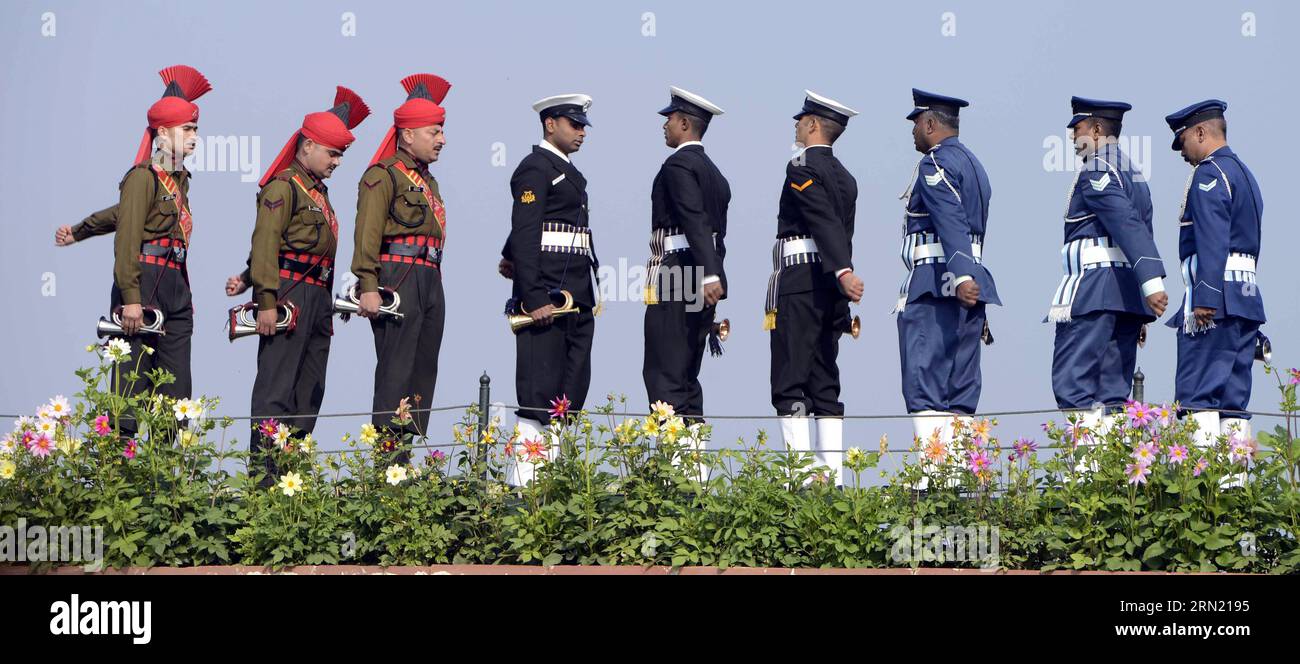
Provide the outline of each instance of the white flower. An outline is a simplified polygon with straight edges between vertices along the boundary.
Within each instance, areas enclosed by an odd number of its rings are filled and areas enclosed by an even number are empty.
[[[57,431],[57,423],[55,420],[42,418],[43,419],[38,420],[35,429],[37,434],[43,434],[49,436],[50,438],[54,438]]]
[[[411,464],[409,471],[411,476],[416,479],[420,478],[422,475],[422,471],[417,465]]]
[[[57,395],[48,403],[49,416],[55,419],[60,419],[69,416],[71,412],[67,399],[62,395]]]
[[[113,338],[108,341],[104,348],[104,357],[115,363],[124,361],[130,357],[130,344],[124,340],[119,338]]]
[[[0,479],[8,480],[13,478],[16,472],[16,464],[12,461],[8,459],[0,459]]]
[[[395,465],[391,465],[386,469],[387,483],[395,486],[407,479],[407,470],[405,466]]]
[[[173,406],[173,411],[175,416],[178,421],[189,419],[196,419],[202,416],[203,411],[199,403],[190,399],[179,399]]]
[[[24,415],[17,418],[14,425],[13,430],[16,432],[20,432],[30,427],[33,422],[32,418]]]
[[[362,425],[360,433],[360,440],[365,444],[372,445],[378,440],[378,432],[372,424],[368,423]]]
[[[659,418],[661,420],[666,420],[674,415],[674,407],[666,402],[660,401],[656,401],[651,406],[652,414]]]
[[[187,429],[185,430],[181,430],[178,435],[178,442],[180,446],[187,447],[198,441],[199,438],[194,431]]]
[[[284,495],[292,497],[295,493],[303,490],[303,484],[301,476],[293,471],[281,476],[278,486]]]
[[[298,450],[303,453],[309,453],[311,450],[314,442],[310,432],[304,436],[304,437],[298,444]]]
[[[11,432],[0,439],[0,456],[8,456],[14,453],[17,447],[14,436]]]
[[[39,419],[53,419],[53,417],[50,405],[46,404],[39,407],[36,411],[36,417]]]
[[[290,436],[290,432],[289,427],[283,424],[279,424],[274,435],[274,439],[277,444],[285,448]]]

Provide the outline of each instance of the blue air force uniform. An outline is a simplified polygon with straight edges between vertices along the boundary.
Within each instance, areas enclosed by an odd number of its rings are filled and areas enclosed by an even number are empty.
[[[1186,291],[1182,309],[1167,323],[1178,331],[1178,354],[1175,394],[1183,409],[1220,411],[1244,421],[1250,414],[1227,412],[1247,410],[1251,391],[1251,369],[1265,316],[1262,298],[1256,279],[1256,265],[1260,251],[1263,204],[1260,189],[1251,172],[1232,149],[1224,145],[1196,164],[1186,186],[1180,218],[1179,258]],[[1173,149],[1181,151],[1185,132],[1208,120],[1222,118],[1227,103],[1209,99],[1165,117],[1174,134]],[[1192,313],[1195,307],[1214,308],[1213,322],[1205,327],[1197,323]]]
[[[983,249],[991,192],[988,176],[976,156],[954,135],[927,150],[918,162],[909,185],[900,198],[906,203],[901,257],[909,272],[901,287],[895,311],[897,318],[903,395],[908,413],[931,411],[974,414],[981,391],[980,343],[985,331],[985,304],[1000,304],[993,278],[983,263]],[[913,89],[915,107],[907,117],[910,121],[932,109],[955,117],[969,102]],[[956,286],[973,279],[980,287],[979,303],[970,308],[963,307],[956,298]]]
[[[1151,192],[1142,173],[1135,171],[1117,144],[1109,141],[1085,156],[1067,195],[1062,252],[1064,274],[1056,290],[1046,321],[1056,324],[1051,382],[1058,406],[1064,409],[1088,409],[1100,404],[1110,408],[1124,404],[1131,391],[1138,342],[1143,325],[1157,319],[1146,305],[1146,297],[1163,291],[1164,268],[1153,239]],[[1074,115],[1067,126],[1073,129],[1079,122],[1094,116],[1120,122],[1131,104],[1073,97],[1072,107]]]

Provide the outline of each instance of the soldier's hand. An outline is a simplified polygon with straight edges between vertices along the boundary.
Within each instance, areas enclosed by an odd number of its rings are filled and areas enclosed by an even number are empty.
[[[840,291],[854,303],[859,303],[864,293],[864,282],[851,271],[842,274],[838,280],[838,284]]]
[[[972,279],[958,285],[956,291],[956,295],[960,303],[967,308],[973,307],[978,303],[980,294],[980,286]]]
[[[1146,299],[1147,304],[1155,316],[1159,317],[1163,315],[1167,308],[1168,304],[1168,297],[1166,291],[1161,291],[1148,296]]]
[[[378,292],[365,292],[360,295],[358,315],[367,318],[376,318],[379,314],[379,310],[382,303],[382,298]]]
[[[528,314],[532,319],[536,325],[547,326],[553,322],[554,316],[554,311],[555,307],[551,304],[547,304],[532,311]]]
[[[250,286],[242,278],[242,274],[229,277],[225,285],[225,291],[228,296],[235,296],[247,291]]]
[[[143,309],[141,304],[127,304],[122,306],[121,317],[121,326],[124,333],[128,336],[133,336],[137,334],[143,325]]]
[[[256,332],[263,336],[271,336],[275,334],[276,330],[276,325],[279,315],[278,308],[274,308],[269,310],[258,310]]]
[[[1195,307],[1193,313],[1194,318],[1199,325],[1206,326],[1212,323],[1216,310],[1215,308],[1199,307]]]
[[[507,279],[513,279],[513,262],[507,259],[502,258],[498,266],[499,274]]]
[[[56,229],[55,238],[56,246],[68,246],[75,243],[77,241],[73,235],[71,226],[67,225],[62,225]]]
[[[715,306],[722,298],[726,294],[720,282],[713,282],[703,286],[702,291],[704,302],[706,306]]]

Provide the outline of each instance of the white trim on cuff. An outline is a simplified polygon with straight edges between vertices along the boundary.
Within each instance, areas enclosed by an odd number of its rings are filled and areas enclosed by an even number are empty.
[[[720,277],[716,275],[709,275],[705,276],[701,283],[703,285],[720,282]]]
[[[1165,291],[1162,277],[1153,277],[1153,278],[1145,282],[1141,286],[1141,291],[1144,298]]]
[[[965,275],[955,279],[953,282],[954,287],[958,286],[967,281],[973,280],[973,277],[969,275]]]
[[[836,271],[835,275],[837,279],[841,277],[844,273],[852,272],[852,268],[843,268]]]

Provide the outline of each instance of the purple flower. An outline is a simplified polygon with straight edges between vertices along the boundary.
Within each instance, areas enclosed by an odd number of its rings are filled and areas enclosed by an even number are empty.
[[[1131,455],[1134,460],[1140,464],[1149,466],[1155,461],[1159,453],[1159,449],[1157,445],[1153,443],[1138,444],[1134,449]]]
[[[1189,452],[1186,446],[1180,445],[1174,445],[1169,448],[1167,455],[1167,460],[1170,465],[1179,465],[1183,462],[1189,459]]]
[[[1013,443],[1010,458],[1013,462],[1020,458],[1027,458],[1037,451],[1037,445],[1033,440],[1021,437]]]
[[[1209,464],[1208,460],[1203,457],[1197,461],[1193,471],[1193,476],[1196,477],[1198,476],[1208,468]]]

